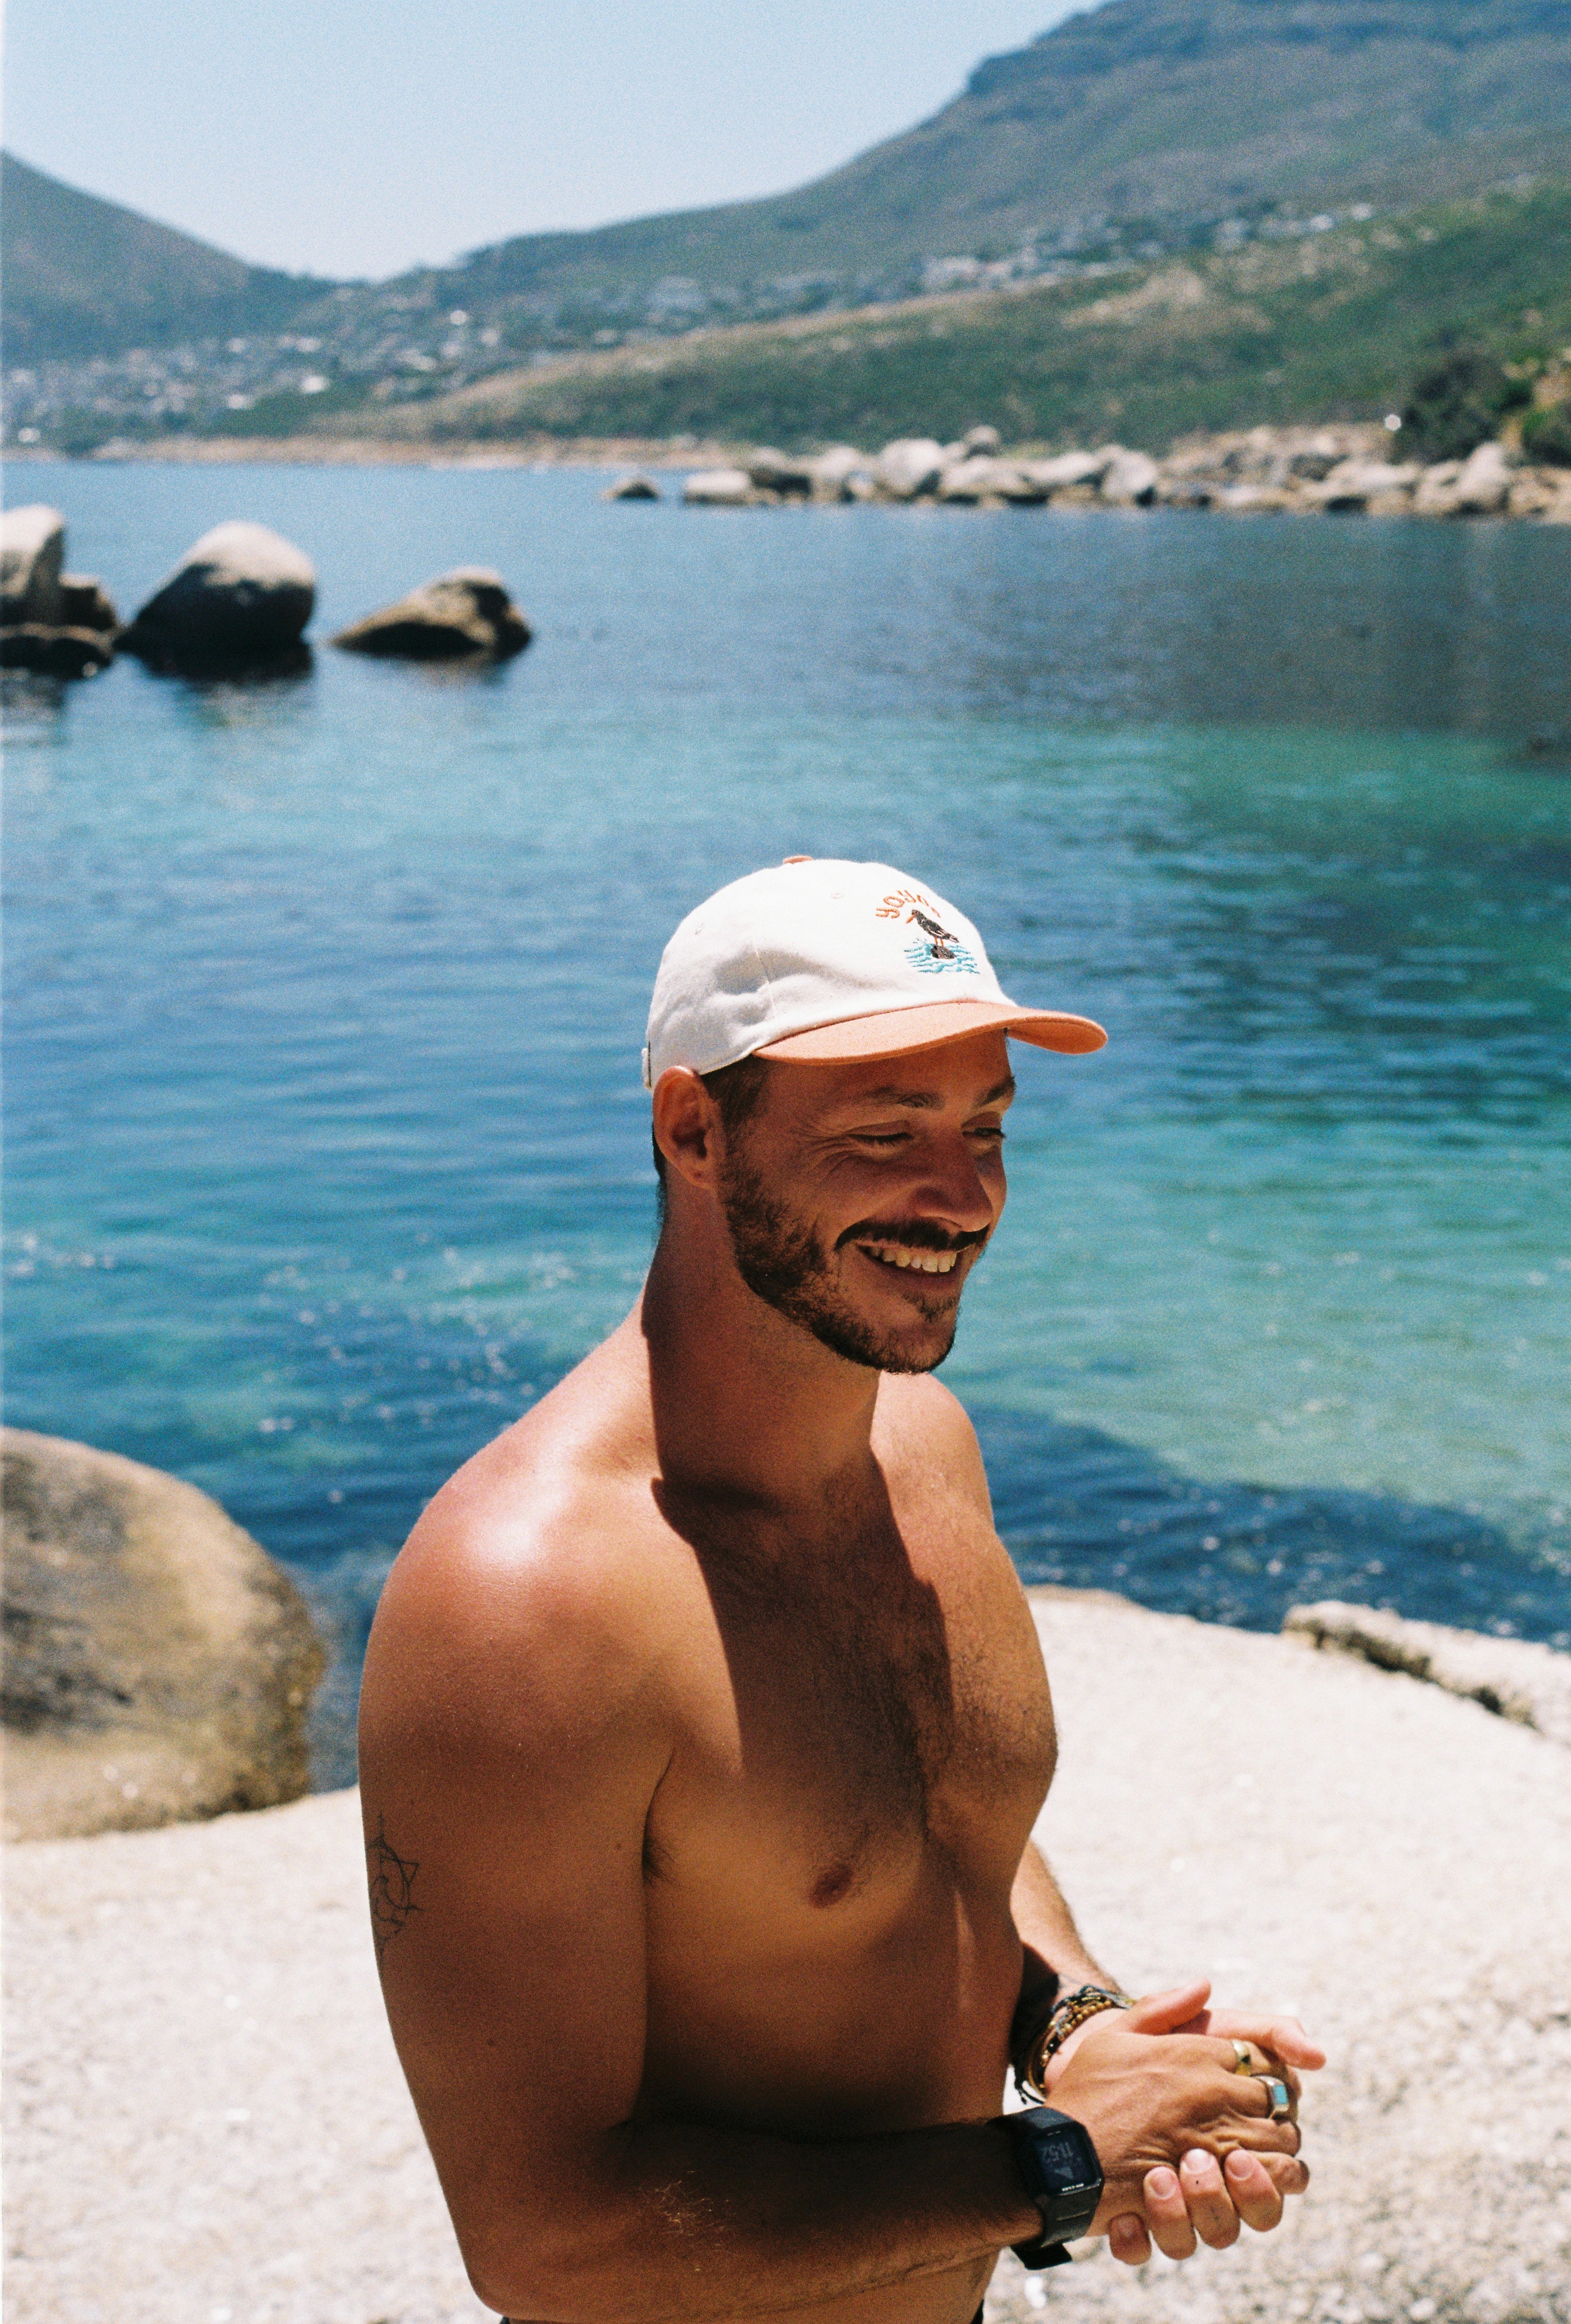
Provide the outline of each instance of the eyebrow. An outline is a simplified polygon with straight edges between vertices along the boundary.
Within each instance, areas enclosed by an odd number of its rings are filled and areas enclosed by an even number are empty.
[[[857,1105],[887,1103],[914,1110],[940,1110],[944,1102],[942,1096],[931,1091],[907,1089],[896,1084],[887,1084],[866,1093],[851,1102]],[[973,1110],[991,1104],[1015,1093],[1016,1084],[1013,1074],[1007,1074],[974,1102]]]

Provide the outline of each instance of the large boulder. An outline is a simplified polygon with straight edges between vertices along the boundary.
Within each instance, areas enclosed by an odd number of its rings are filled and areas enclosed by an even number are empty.
[[[1052,498],[1066,492],[1096,487],[1107,469],[1110,456],[1107,451],[1090,452],[1077,449],[1043,458],[1026,459],[1016,464],[1024,476]]]
[[[419,660],[503,659],[519,652],[530,642],[531,630],[511,600],[499,574],[487,568],[460,568],[422,586],[404,598],[377,611],[337,633],[332,641],[342,649],[374,657]]]
[[[1156,462],[1146,454],[1120,447],[1110,447],[1110,456],[1099,483],[1102,500],[1122,507],[1149,506],[1156,500],[1162,475]]]
[[[835,502],[862,496],[872,488],[872,461],[857,448],[847,445],[835,445],[811,457],[805,464],[812,475],[813,495],[816,499]]]
[[[730,467],[694,472],[685,478],[682,494],[683,502],[688,505],[715,507],[743,507],[754,504],[756,495],[750,476],[744,468]]]
[[[302,1600],[281,1572],[210,1498],[175,1477],[85,1445],[8,1428],[3,1434],[5,1532],[4,1717],[6,1732],[6,1837],[57,1838],[159,1825],[294,1800],[308,1789],[307,1714],[326,1658]]]
[[[660,501],[662,496],[656,483],[645,474],[638,473],[620,478],[605,490],[602,497],[608,502],[652,503]]]
[[[812,495],[814,486],[814,472],[811,460],[793,457],[771,447],[760,447],[750,454],[744,464],[753,487],[781,498],[806,499]]]
[[[1459,516],[1489,515],[1502,513],[1508,501],[1511,477],[1503,446],[1494,440],[1479,444],[1464,463],[1455,486],[1452,512]]]
[[[0,517],[0,623],[6,627],[25,624],[54,626],[62,622],[60,584],[65,537],[64,519],[59,511],[40,503],[5,511]]]
[[[303,551],[264,525],[234,521],[216,527],[192,546],[172,575],[142,607],[121,640],[122,646],[157,670],[236,669],[303,659],[302,633],[314,608],[316,575]]]
[[[1455,513],[1456,492],[1463,464],[1456,459],[1432,464],[1422,470],[1415,493],[1414,507],[1419,514],[1443,516]]]
[[[1050,497],[1048,490],[1026,473],[1027,464],[980,454],[945,468],[937,488],[940,502],[995,506],[1002,504],[1024,505],[1039,504]]]
[[[904,503],[935,491],[946,464],[945,448],[933,439],[897,439],[886,446],[873,464],[873,475],[879,492],[887,497]]]
[[[59,511],[35,503],[0,515],[0,667],[19,668],[65,678],[91,677],[113,660],[118,621],[115,609],[96,580],[61,573],[66,530]]]
[[[975,505],[990,497],[988,474],[993,464],[980,459],[972,461],[962,458],[946,465],[939,476],[934,495],[942,504]]]
[[[997,455],[1001,448],[1002,438],[997,427],[984,424],[974,427],[968,430],[961,440],[964,452],[968,457],[989,457]]]
[[[1352,456],[1339,463],[1305,494],[1309,503],[1329,513],[1392,512],[1408,503],[1421,475],[1417,464],[1393,464]]]

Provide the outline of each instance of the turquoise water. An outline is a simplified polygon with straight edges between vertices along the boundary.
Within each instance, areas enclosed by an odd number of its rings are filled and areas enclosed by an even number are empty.
[[[592,475],[66,466],[28,474],[69,515],[71,558],[132,607],[195,535],[225,515],[257,515],[303,543],[324,577],[317,635],[453,562],[497,562],[538,630],[522,661],[482,678],[363,664],[323,648],[307,677],[266,686],[188,685],[121,665],[90,686],[14,687],[9,764],[9,1416],[192,1477],[296,1571],[342,1646],[319,1721],[321,1780],[343,1781],[359,1645],[388,1560],[436,1483],[569,1367],[632,1300],[654,1216],[639,1051],[652,970],[675,919],[719,882],[791,852],[883,856],[953,896],[983,927],[1007,990],[1099,1017],[1114,1038],[1096,1060],[1021,1057],[1008,1212],[945,1371],[983,1434],[1002,1528],[1024,1571],[1254,1626],[1316,1594],[1571,1643],[1571,1450],[1566,1419],[1571,1088],[1571,534],[1512,528],[866,510],[714,514],[600,504]]]

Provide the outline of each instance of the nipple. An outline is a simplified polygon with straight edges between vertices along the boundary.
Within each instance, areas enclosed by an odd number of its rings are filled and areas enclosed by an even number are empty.
[[[815,1907],[822,1908],[833,1904],[845,1895],[852,1885],[853,1874],[851,1866],[842,1861],[832,1866],[821,1876],[812,1891],[811,1901]]]

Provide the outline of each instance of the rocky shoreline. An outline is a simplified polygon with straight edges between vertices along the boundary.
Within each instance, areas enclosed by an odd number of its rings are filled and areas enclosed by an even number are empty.
[[[1504,440],[1484,441],[1463,458],[1424,464],[1391,458],[1392,437],[1382,425],[1268,428],[1181,442],[1162,459],[1116,443],[1043,456],[1003,447],[997,429],[979,425],[956,443],[905,438],[871,455],[847,445],[800,458],[761,448],[726,466],[688,475],[681,497],[689,505],[726,507],[854,501],[980,508],[1091,507],[1212,511],[1230,514],[1356,515],[1446,518],[1504,517],[1571,524],[1571,469],[1532,464]],[[650,497],[647,478],[630,477],[611,490],[615,498]]]
[[[1040,1832],[1094,1948],[1136,1987],[1209,1967],[1224,1997],[1297,2008],[1332,2053],[1304,2106],[1314,2185],[1279,2234],[1184,2264],[1122,2270],[1097,2246],[1045,2285],[1004,2258],[988,2293],[988,2324],[1027,2324],[1045,2301],[1094,2324],[1565,2324],[1571,2316],[1571,2016],[1562,1901],[1571,1890],[1571,1789],[1564,1745],[1434,1683],[1375,1665],[1325,1608],[1321,1641],[1228,1631],[1087,1593],[1034,1591],[1063,1738],[1060,1774]],[[344,1792],[203,1824],[16,1846],[8,1852],[8,2312],[16,2324],[481,2324],[381,2017],[364,1914],[356,1794]]]
[[[457,467],[468,470],[583,466],[621,470],[607,498],[657,500],[666,496],[655,478],[680,473],[679,498],[688,505],[732,508],[871,502],[960,508],[1100,507],[1209,511],[1236,516],[1271,513],[1511,519],[1571,524],[1571,468],[1531,461],[1509,438],[1481,443],[1465,459],[1423,463],[1392,457],[1392,437],[1380,422],[1255,428],[1183,439],[1160,457],[1116,443],[1065,451],[1003,447],[997,429],[979,425],[956,442],[902,438],[873,452],[841,444],[808,455],[677,439],[529,439],[442,443],[319,435],[274,438],[188,438],[112,442],[87,456],[98,462]],[[12,458],[47,466],[55,456],[12,453]]]

